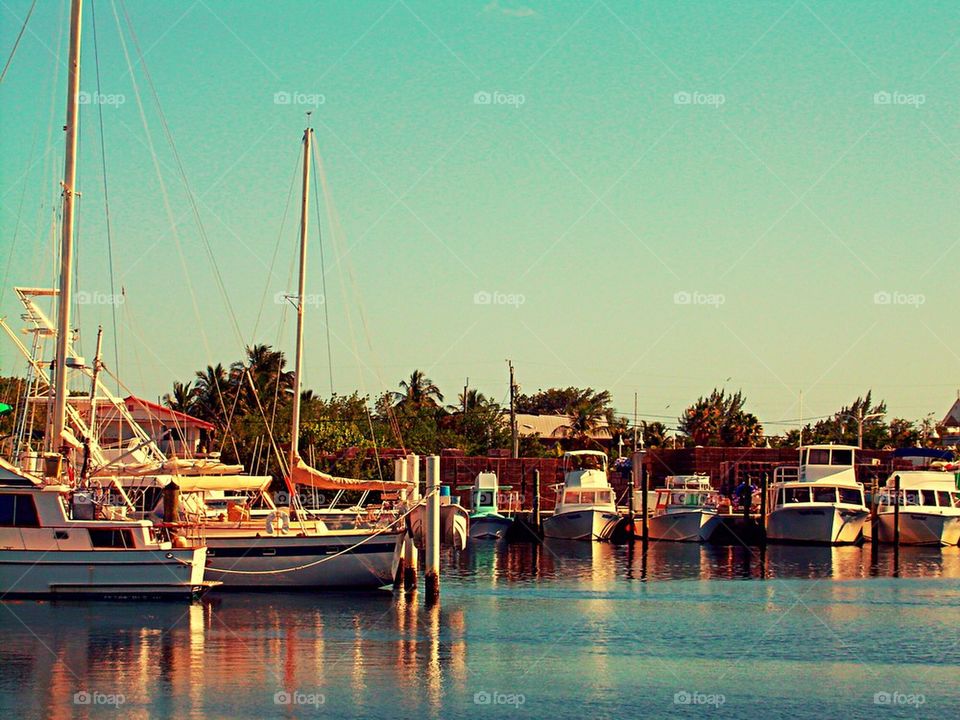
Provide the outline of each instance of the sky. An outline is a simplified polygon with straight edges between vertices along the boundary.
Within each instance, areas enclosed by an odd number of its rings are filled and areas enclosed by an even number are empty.
[[[957,275],[960,257],[960,5],[954,2],[772,0],[753,2],[552,2],[497,0],[450,2],[155,2],[98,0],[85,3],[82,57],[76,324],[84,352],[92,356],[98,323],[105,327],[105,360],[135,393],[154,399],[207,364],[238,360],[245,345],[264,341],[293,355],[293,311],[285,295],[295,289],[301,145],[308,110],[321,169],[320,234],[312,195],[304,384],[323,394],[391,390],[416,367],[425,371],[453,403],[465,382],[502,402],[508,398],[507,358],[513,361],[522,392],[571,385],[609,389],[620,412],[667,421],[714,388],[741,389],[770,435],[849,403],[868,390],[887,401],[891,416],[942,418],[960,391]],[[19,307],[11,287],[52,285],[57,243],[52,229],[62,175],[68,2],[38,2],[0,88],[0,314],[19,327]],[[7,61],[30,5],[29,0],[0,2],[0,52]],[[7,338],[0,338],[0,374],[23,374],[23,363]],[[111,222],[107,235],[104,164]]]

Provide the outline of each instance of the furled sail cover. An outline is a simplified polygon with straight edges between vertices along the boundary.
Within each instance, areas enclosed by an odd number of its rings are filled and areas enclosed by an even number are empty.
[[[291,481],[295,484],[313,487],[318,489],[325,490],[393,491],[398,491],[412,488],[412,484],[398,481],[363,480],[335,477],[317,470],[311,467],[298,457],[291,473]]]

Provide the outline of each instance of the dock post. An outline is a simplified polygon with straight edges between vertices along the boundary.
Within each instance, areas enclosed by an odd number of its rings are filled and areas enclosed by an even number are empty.
[[[412,531],[405,540],[404,553],[404,589],[409,592],[415,591],[418,583],[417,573],[418,569],[418,552]],[[419,456],[411,455],[404,460],[407,480],[413,484],[409,492],[410,501],[408,507],[415,507],[420,500],[419,477]]]
[[[627,525],[627,539],[632,540],[635,536],[634,521],[635,523],[635,502],[634,498],[635,490],[635,472],[632,465],[630,476],[627,485],[628,502]]]
[[[875,569],[878,560],[879,540],[879,484],[878,480],[875,476],[871,482],[870,522],[871,532],[871,563],[872,569]]]
[[[894,496],[895,500],[894,505],[894,564],[893,573],[895,577],[899,576],[899,560],[900,538],[900,508],[902,499],[901,494],[901,479],[899,474],[894,474]]]
[[[541,523],[540,518],[540,469],[535,469],[533,473],[533,487],[532,514],[531,516],[532,524],[539,536]]]
[[[440,513],[440,456],[429,456],[426,460],[426,492],[427,496],[426,517],[426,540],[425,563],[426,599],[428,604],[438,602],[440,594],[440,536],[441,532]]]
[[[394,579],[394,589],[402,588],[404,583],[406,563],[406,539],[411,533],[410,527],[411,525],[409,517],[406,520],[406,536],[401,544],[399,560]],[[395,459],[393,462],[393,477],[395,481],[405,483],[407,478],[405,459]],[[400,507],[407,511],[410,507],[410,495],[408,490],[404,489],[399,492]]]
[[[648,479],[643,467],[643,452],[634,453],[634,466],[639,482],[641,493],[641,524],[642,530],[641,537],[644,544],[646,544],[648,540]]]
[[[760,519],[759,528],[761,531],[759,535],[760,542],[765,544],[766,540],[766,527],[768,496],[768,473],[763,471],[761,478],[760,514]]]

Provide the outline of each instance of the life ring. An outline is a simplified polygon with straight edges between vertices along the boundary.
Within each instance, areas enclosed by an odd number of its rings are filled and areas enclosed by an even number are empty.
[[[265,528],[268,534],[273,535],[278,524],[281,533],[285,533],[289,532],[290,524],[290,519],[289,512],[281,510],[277,510],[269,514],[266,519]]]

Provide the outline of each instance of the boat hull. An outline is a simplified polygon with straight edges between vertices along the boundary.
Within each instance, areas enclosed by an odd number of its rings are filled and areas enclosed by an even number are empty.
[[[708,542],[723,522],[716,513],[702,510],[693,510],[688,512],[682,512],[670,513],[652,517],[648,519],[648,537],[653,540],[664,541],[689,542]]]
[[[206,539],[208,547],[207,579],[221,582],[220,590],[286,589],[376,589],[393,582],[398,562],[401,533],[384,533],[359,544],[363,540],[372,536],[364,533],[331,533],[319,535],[232,536],[208,531]]]
[[[95,550],[0,550],[0,594],[3,598],[34,597],[59,598],[76,597],[112,599],[183,599],[201,596],[215,584],[204,578],[206,548],[191,549]]]
[[[847,508],[830,505],[805,504],[794,507],[781,507],[772,511],[767,520],[767,538],[768,542],[785,543],[832,545],[854,544],[862,540],[863,526],[868,514],[866,509]]]
[[[919,512],[914,509],[901,508],[899,523],[900,527],[900,543],[906,545],[954,546],[960,542],[960,516],[941,514],[937,512]],[[882,543],[893,543],[895,518],[893,511],[884,511],[879,514],[878,540]]]
[[[619,519],[619,515],[611,511],[598,509],[588,510],[574,510],[550,516],[543,521],[543,529],[545,537],[576,540],[609,540]]]
[[[505,536],[513,522],[511,519],[500,515],[488,514],[490,515],[471,516],[469,524],[469,534],[472,539],[499,539]]]

